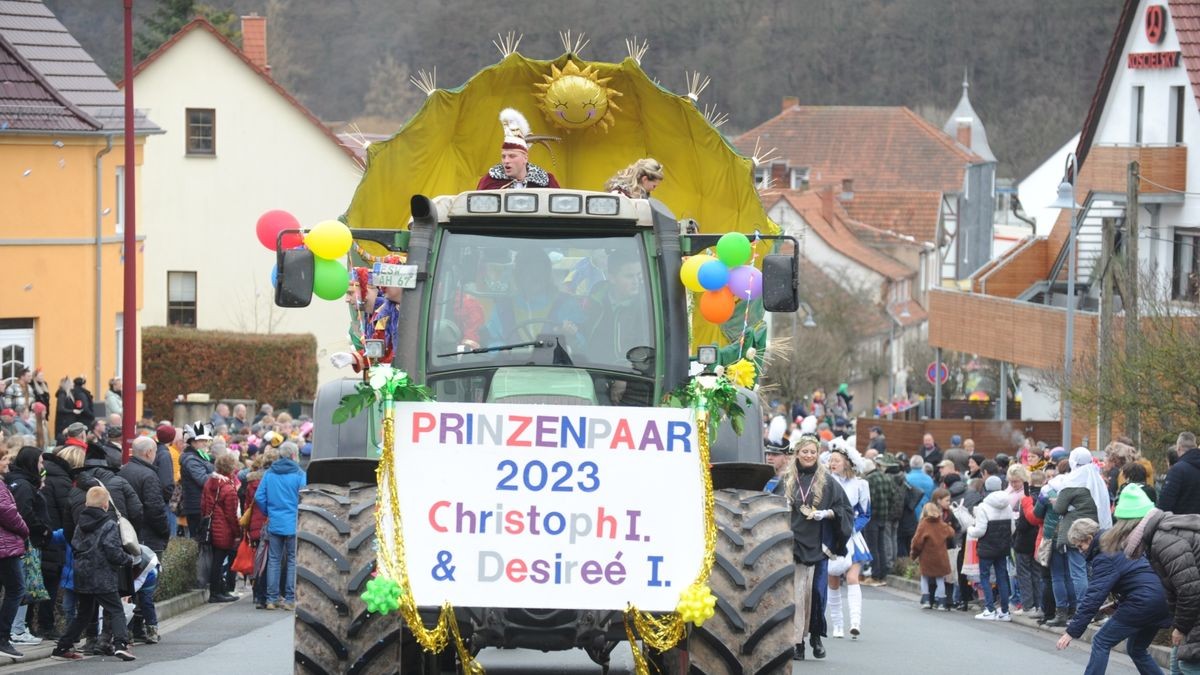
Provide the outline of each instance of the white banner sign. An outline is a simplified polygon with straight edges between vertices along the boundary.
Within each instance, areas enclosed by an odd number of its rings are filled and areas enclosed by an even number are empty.
[[[403,403],[396,406],[395,470],[411,593],[420,606],[435,606],[447,601],[459,606],[602,609],[624,610],[628,602],[648,611],[674,611],[680,594],[695,580],[704,554],[703,486],[696,429],[691,411],[678,409],[439,403]]]

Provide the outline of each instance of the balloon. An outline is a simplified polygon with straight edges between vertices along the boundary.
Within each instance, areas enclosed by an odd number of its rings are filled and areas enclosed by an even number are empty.
[[[698,274],[701,267],[706,263],[710,261],[717,261],[716,257],[700,254],[691,256],[683,263],[680,273],[680,278],[685,287],[694,292],[701,292],[705,290],[698,280]]]
[[[735,268],[729,272],[728,289],[740,300],[753,300],[758,298],[762,291],[762,273],[751,265],[744,265]]]
[[[339,300],[343,298],[349,287],[349,277],[346,268],[336,261],[316,258],[314,262],[313,293],[324,300]]]
[[[699,307],[701,315],[708,321],[715,324],[721,324],[730,319],[734,313],[735,301],[733,294],[726,287],[715,291],[707,291],[700,298]]]
[[[286,211],[278,210],[271,210],[263,214],[258,220],[256,226],[256,234],[260,243],[270,251],[277,251],[276,244],[279,233],[285,230],[298,230],[300,226],[296,218]],[[298,233],[284,235],[282,242],[282,248],[289,249],[303,244],[303,237]]]
[[[743,234],[739,232],[729,232],[722,236],[718,241],[716,249],[718,257],[730,268],[742,265],[749,261],[751,257],[751,245],[749,239]]]
[[[698,274],[698,279],[699,283],[705,290],[712,291],[718,290],[726,285],[729,279],[729,269],[724,263],[719,260],[711,260],[703,264],[700,268]]]
[[[331,260],[339,258],[346,255],[350,249],[353,242],[352,236],[348,227],[339,221],[333,220],[327,220],[319,223],[310,230],[304,237],[304,243],[313,253],[316,257]]]
[[[278,265],[273,265],[270,278],[272,288],[278,288]]]

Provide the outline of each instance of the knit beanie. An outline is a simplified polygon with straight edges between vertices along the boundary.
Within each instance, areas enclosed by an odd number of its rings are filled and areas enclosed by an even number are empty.
[[[1141,519],[1155,506],[1146,493],[1142,485],[1133,483],[1125,485],[1119,495],[1117,505],[1113,515],[1118,519]]]
[[[166,425],[161,425],[156,430],[155,435],[158,442],[165,445],[173,442],[176,436],[176,431],[172,426]]]
[[[989,494],[1000,490],[1002,486],[1002,482],[999,476],[989,476],[984,483],[984,491]]]

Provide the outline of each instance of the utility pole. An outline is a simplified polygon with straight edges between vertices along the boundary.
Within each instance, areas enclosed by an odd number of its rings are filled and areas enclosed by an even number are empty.
[[[1139,195],[1140,165],[1136,160],[1128,164],[1126,210],[1125,218],[1126,230],[1124,242],[1125,252],[1125,283],[1123,283],[1125,320],[1124,331],[1126,353],[1130,362],[1136,364],[1140,335],[1140,319],[1139,296],[1140,277],[1139,252]],[[1140,434],[1140,416],[1137,406],[1131,406],[1126,415],[1126,430],[1129,437],[1138,445]],[[1135,387],[1136,400],[1141,401],[1137,377],[1128,379]]]
[[[1113,278],[1116,262],[1115,255],[1115,233],[1116,225],[1113,218],[1103,218],[1102,223],[1102,254],[1099,262],[1101,266],[1100,320],[1100,331],[1098,348],[1101,388],[1107,390],[1112,380],[1112,349],[1114,310],[1114,290]],[[1097,442],[1097,449],[1106,448],[1111,438],[1112,414],[1102,403],[1099,412]]]
[[[123,255],[124,259],[122,373],[123,427],[122,462],[126,463],[130,460],[131,444],[136,435],[138,387],[137,345],[137,307],[136,302],[138,257],[136,243],[136,189],[134,84],[133,77],[133,0],[124,0],[124,164],[125,186]]]

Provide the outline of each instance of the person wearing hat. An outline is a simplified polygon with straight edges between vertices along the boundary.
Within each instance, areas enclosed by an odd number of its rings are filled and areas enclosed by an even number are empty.
[[[1200,674],[1200,568],[1193,562],[1200,559],[1200,516],[1189,514],[1175,514],[1156,508],[1137,485],[1128,485],[1123,488],[1114,516],[1113,527],[1100,537],[1101,553],[1122,553],[1127,558],[1135,560],[1145,557],[1166,592],[1170,624],[1172,628],[1171,673]]]
[[[788,459],[792,454],[791,445],[784,436],[787,426],[786,422],[782,416],[775,416],[768,425],[768,431],[764,441],[764,456],[766,463],[771,465],[777,473],[766,484],[763,489],[766,492],[774,492],[787,466]]]
[[[156,443],[156,449],[153,464],[163,491],[164,501],[170,533],[173,537],[177,526],[177,517],[170,507],[170,503],[176,487],[177,468],[169,446],[174,442],[177,433],[173,426],[165,423],[159,425],[154,431],[154,439]]]
[[[538,166],[529,162],[529,149],[527,138],[530,134],[530,127],[525,117],[516,109],[508,108],[502,111],[499,116],[504,136],[501,147],[500,163],[492,166],[478,182],[477,189],[484,190],[539,188],[556,188],[560,187],[553,174]]]
[[[868,448],[873,449],[882,454],[887,452],[886,438],[881,427],[877,425],[869,427],[869,441]]]
[[[1123,534],[1115,528],[1103,533],[1093,519],[1080,519],[1072,525],[1069,538],[1074,546],[1088,557],[1092,572],[1086,595],[1080,600],[1076,613],[1057,643],[1057,649],[1066,649],[1073,640],[1081,638],[1089,625],[1111,595],[1115,597],[1116,607],[1108,620],[1091,639],[1091,652],[1085,673],[1105,673],[1112,647],[1122,642],[1126,642],[1126,652],[1140,673],[1163,673],[1147,649],[1160,629],[1172,626],[1172,619],[1163,585],[1150,562],[1143,556],[1129,557],[1116,543]],[[1127,535],[1153,508],[1153,503],[1138,489],[1138,495],[1119,502],[1114,515],[1132,525],[1123,529]]]
[[[181,506],[183,514],[187,519],[189,536],[199,541],[202,530],[201,501],[204,484],[211,478],[217,475],[209,449],[212,439],[210,431],[203,422],[197,422],[184,428],[183,436],[186,446],[180,457],[180,482],[182,486]],[[207,574],[201,580],[207,584]]]
[[[960,474],[965,474],[968,469],[968,462],[970,454],[963,445],[962,437],[957,434],[953,434],[950,439],[951,447],[946,450],[943,454],[943,460],[949,460],[953,462],[956,468],[956,472]]]
[[[841,586],[846,585],[846,598],[850,619],[849,635],[853,641],[861,635],[862,623],[862,594],[860,578],[863,567],[870,564],[873,558],[862,533],[872,516],[870,489],[868,483],[857,475],[863,461],[857,451],[839,439],[830,444],[829,472],[845,493],[853,514],[853,533],[849,540],[847,554],[829,561],[828,596],[829,612],[832,625],[831,633],[834,638],[844,637]]]

